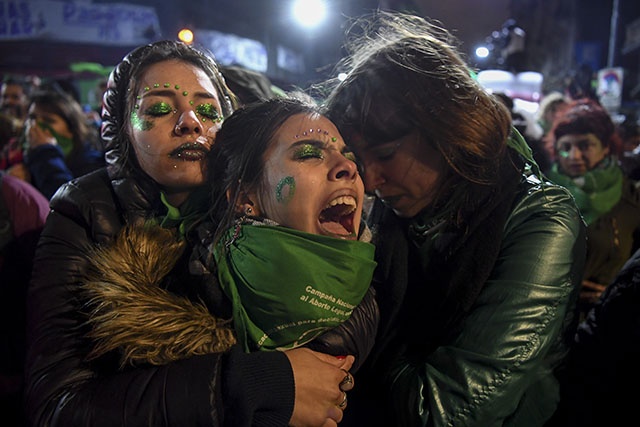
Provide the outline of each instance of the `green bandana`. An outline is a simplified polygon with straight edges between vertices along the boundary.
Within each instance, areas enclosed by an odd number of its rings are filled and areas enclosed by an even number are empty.
[[[56,140],[58,145],[61,149],[65,157],[68,157],[71,152],[73,148],[73,139],[69,138],[63,136],[54,131],[52,127],[45,123],[38,122],[38,126],[44,130],[48,130],[51,134]]]
[[[558,164],[554,164],[551,169],[547,174],[552,181],[567,188],[573,196],[587,225],[591,224],[598,218],[612,209],[620,200],[622,193],[623,172],[612,157],[607,157],[597,167],[589,171],[582,176],[574,178],[568,176],[559,171]]]
[[[230,229],[214,248],[214,253],[222,288],[232,301],[234,322],[239,341],[246,351],[263,350],[280,350],[298,347],[312,340],[323,332],[340,324],[349,318],[354,307],[360,303],[369,287],[376,264],[373,260],[374,248],[372,244],[360,241],[352,241],[311,234],[280,226],[239,224]]]
[[[167,209],[167,213],[165,217],[160,219],[159,224],[164,228],[176,228],[180,236],[183,238],[189,226],[197,219],[201,216],[206,208],[208,200],[208,194],[206,188],[198,188],[192,192],[184,203],[178,208],[171,205],[166,199],[165,194],[161,192],[160,197],[162,202]]]

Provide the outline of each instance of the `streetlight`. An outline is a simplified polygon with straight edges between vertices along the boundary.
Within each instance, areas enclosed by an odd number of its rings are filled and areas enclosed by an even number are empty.
[[[293,3],[292,10],[292,15],[296,22],[303,27],[308,28],[314,28],[320,25],[325,19],[327,15],[327,5],[325,0],[297,0]]]

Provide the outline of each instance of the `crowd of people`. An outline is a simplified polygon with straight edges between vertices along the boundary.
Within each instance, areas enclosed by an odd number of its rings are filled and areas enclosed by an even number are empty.
[[[0,408],[16,426],[381,426],[594,426],[625,419],[633,407],[626,391],[640,375],[634,362],[640,354],[637,304],[640,282],[640,204],[638,122],[619,125],[598,101],[552,92],[541,102],[534,135],[521,124],[507,96],[491,93],[479,84],[450,32],[422,16],[380,11],[358,19],[345,36],[345,56],[337,66],[348,77],[328,80],[305,91],[283,92],[260,73],[219,64],[209,52],[177,41],[163,40],[134,48],[113,69],[104,88],[99,127],[66,84],[34,78],[5,78],[0,90],[0,288],[3,322],[0,388]]]

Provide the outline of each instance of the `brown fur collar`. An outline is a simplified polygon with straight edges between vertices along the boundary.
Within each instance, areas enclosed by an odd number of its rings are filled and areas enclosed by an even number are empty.
[[[161,287],[162,280],[171,270],[184,250],[184,242],[177,240],[171,231],[155,226],[131,226],[123,228],[111,246],[96,249],[90,256],[92,267],[84,289],[89,302],[89,323],[91,330],[88,336],[95,344],[89,356],[92,360],[114,350],[119,352],[121,365],[153,364],[160,365],[191,356],[223,351],[236,342],[231,322],[218,319],[209,312],[205,305],[167,291]]]

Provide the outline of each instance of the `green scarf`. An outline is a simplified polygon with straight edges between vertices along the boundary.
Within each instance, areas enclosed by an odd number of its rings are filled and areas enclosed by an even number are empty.
[[[61,149],[66,159],[69,155],[73,149],[73,139],[65,137],[57,133],[51,126],[47,124],[42,122],[38,122],[38,126],[44,130],[48,130],[51,134],[56,140],[58,145]]]
[[[184,237],[190,225],[204,214],[207,206],[208,198],[208,191],[204,188],[198,188],[192,192],[184,203],[178,208],[171,205],[166,199],[165,194],[161,192],[160,197],[162,202],[167,209],[167,214],[157,222],[164,228],[176,228],[180,237]]]
[[[373,260],[374,245],[361,241],[351,241],[311,234],[280,226],[242,224],[238,223],[227,232],[214,248],[214,254],[218,269],[218,276],[223,290],[232,301],[234,324],[240,342],[246,351],[288,349],[304,345],[328,329],[337,326],[349,318],[355,306],[359,304],[369,287],[376,264]]]
[[[573,196],[587,225],[591,224],[602,215],[610,211],[619,201],[622,195],[623,172],[613,157],[607,157],[594,168],[580,177],[572,178],[564,174],[560,171],[557,163],[553,164],[551,169],[547,174],[552,181],[567,188]]]

